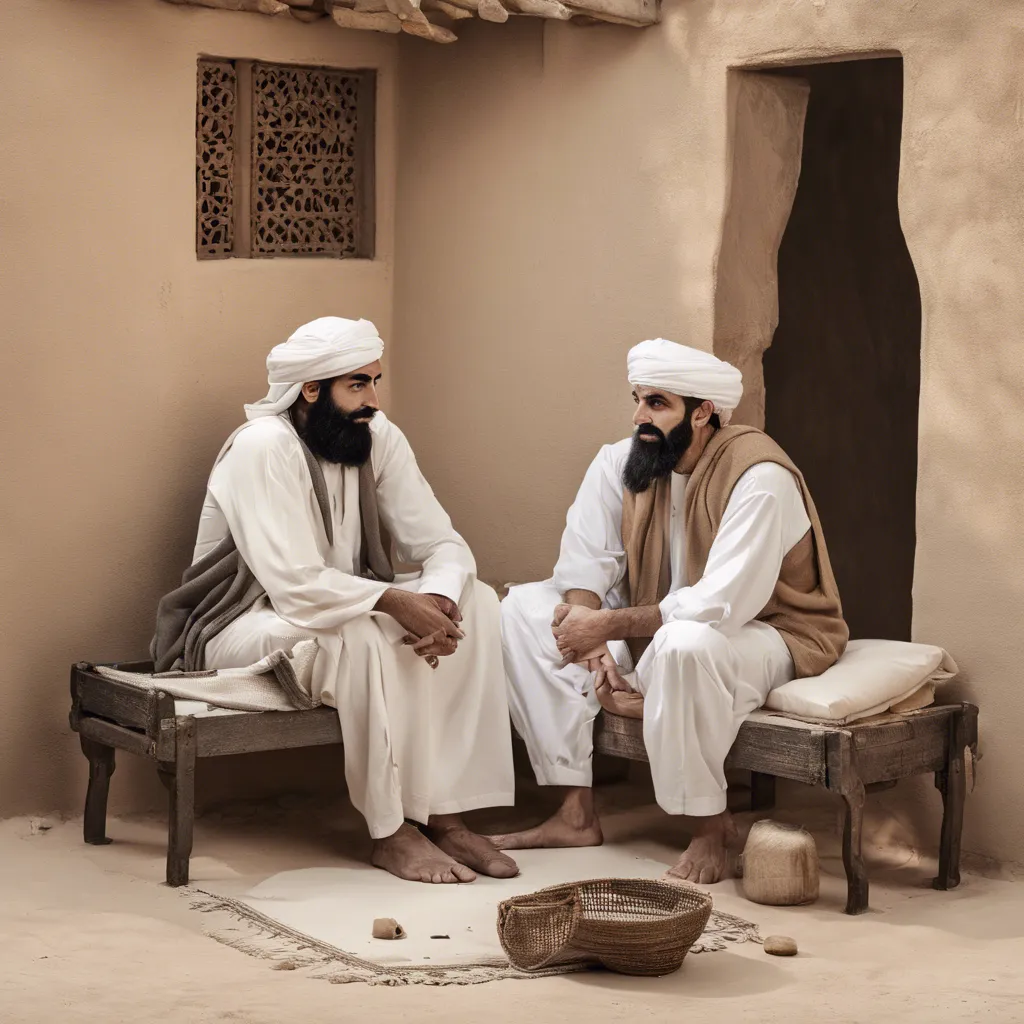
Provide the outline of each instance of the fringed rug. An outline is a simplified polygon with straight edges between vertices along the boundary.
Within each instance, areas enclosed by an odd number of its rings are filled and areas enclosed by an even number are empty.
[[[497,904],[503,899],[558,883],[596,877],[659,878],[666,865],[634,855],[626,848],[607,845],[596,849],[518,851],[521,876],[507,881],[481,877],[470,885],[428,885],[402,881],[365,865],[284,871],[248,888],[224,880],[196,883],[185,891],[196,910],[230,915],[231,920],[206,929],[207,935],[246,954],[266,959],[285,969],[310,969],[310,975],[336,983],[466,985],[501,979],[525,979],[589,970],[585,965],[568,965],[527,974],[512,967],[501,949],[496,930]],[[712,952],[739,942],[760,940],[756,924],[715,910],[691,953]],[[408,935],[400,940],[373,939],[370,932],[377,917],[395,918]]]

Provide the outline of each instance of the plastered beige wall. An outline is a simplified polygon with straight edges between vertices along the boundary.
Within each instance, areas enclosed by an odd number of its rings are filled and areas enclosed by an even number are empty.
[[[646,31],[509,22],[506,26],[469,25],[452,48],[402,44],[395,342],[396,394],[402,420],[436,489],[476,551],[483,576],[503,582],[547,576],[566,508],[597,445],[627,435],[631,407],[624,379],[624,355],[631,342],[660,334],[709,349],[715,334],[715,271],[729,191],[728,68],[899,51],[906,63],[900,204],[902,223],[921,286],[923,326],[914,635],[949,647],[964,670],[955,694],[981,703],[983,760],[967,812],[965,847],[1004,861],[1024,862],[1024,792],[1018,783],[1024,727],[1020,627],[1024,612],[1024,287],[1024,8],[1010,0],[903,2],[895,0],[666,0],[664,24]],[[911,787],[898,812],[911,824],[935,826],[939,800],[933,789]]]
[[[729,191],[727,68],[899,50],[906,61],[901,217],[921,286],[924,320],[914,634],[947,645],[965,670],[956,693],[981,702],[984,758],[967,814],[966,848],[1008,861],[1024,861],[1024,799],[1016,783],[1024,710],[1018,680],[1024,577],[1024,400],[1022,248],[1024,233],[1024,11],[1012,0],[961,2],[667,0],[663,25],[644,32],[608,27],[584,29],[514,19],[504,26],[468,25],[450,48],[243,15],[179,8],[152,0],[9,0],[0,7],[4,108],[0,218],[4,458],[0,531],[4,665],[0,678],[0,814],[79,807],[84,765],[66,725],[66,672],[72,659],[141,655],[149,635],[154,603],[188,557],[207,466],[245,401],[262,393],[265,349],[300,321],[329,310],[372,317],[390,337],[394,405],[433,484],[477,552],[483,576],[500,581],[542,577],[550,570],[565,509],[596,446],[626,435],[631,407],[623,378],[624,351],[635,340],[660,333],[709,348],[717,332],[715,273]],[[378,259],[371,263],[320,261],[195,262],[193,234],[194,61],[199,52],[380,68]],[[157,795],[123,756],[111,797],[115,807],[136,807]],[[283,765],[303,770],[324,751],[246,761],[245,776],[280,785]],[[919,787],[920,807],[896,805],[907,820],[935,824],[936,796]],[[401,136],[396,207],[396,127]]]
[[[157,597],[176,581],[191,552],[205,478],[221,441],[242,418],[241,404],[265,394],[265,352],[301,322],[329,313],[372,318],[387,337],[391,327],[395,153],[396,46],[390,37],[139,0],[10,0],[0,5],[0,92],[4,97],[0,197],[0,369],[8,399],[0,407],[4,453],[0,497],[0,614],[4,651],[0,686],[0,815],[80,807],[85,762],[67,728],[69,665],[78,658],[107,659],[145,655]],[[309,259],[196,261],[194,240],[195,62],[198,53],[380,69],[377,150],[378,256],[373,262]],[[130,756],[120,757],[111,806],[136,806],[158,795]],[[296,758],[262,763],[271,782]],[[245,778],[261,766],[246,764]]]

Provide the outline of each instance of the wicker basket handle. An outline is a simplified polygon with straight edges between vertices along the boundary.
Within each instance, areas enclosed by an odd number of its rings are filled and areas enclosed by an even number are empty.
[[[576,891],[556,900],[512,899],[499,903],[497,927],[500,942],[510,961],[517,968],[527,971],[541,969],[566,958],[569,953],[582,916],[582,903]]]

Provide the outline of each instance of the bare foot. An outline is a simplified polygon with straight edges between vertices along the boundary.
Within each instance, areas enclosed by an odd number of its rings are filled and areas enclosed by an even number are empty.
[[[500,852],[489,838],[473,832],[463,824],[444,828],[431,828],[430,835],[437,848],[454,858],[458,862],[484,875],[499,878],[511,878],[519,875],[519,868],[513,859]]]
[[[737,830],[730,813],[724,813],[706,818],[694,819],[694,833],[689,845],[678,861],[666,874],[667,880],[677,879],[700,884],[712,884],[721,880],[725,875],[727,867],[728,846],[737,839]]]
[[[468,867],[456,861],[441,850],[417,829],[404,822],[397,832],[387,838],[374,840],[371,862],[376,866],[406,880],[434,883],[474,882],[476,874]]]
[[[603,835],[598,818],[594,809],[592,791],[588,788],[574,788],[568,792],[561,808],[547,820],[535,828],[516,833],[492,836],[490,841],[499,849],[506,850],[540,848],[573,848],[598,846],[603,843]]]

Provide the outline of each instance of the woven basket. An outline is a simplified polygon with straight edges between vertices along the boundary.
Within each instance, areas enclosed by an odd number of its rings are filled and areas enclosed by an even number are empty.
[[[501,944],[513,965],[525,972],[570,963],[595,963],[620,974],[653,976],[668,974],[678,969],[688,951],[704,930],[712,910],[712,896],[698,889],[654,880],[632,879],[598,879],[559,885],[503,901],[498,908],[497,930]]]

